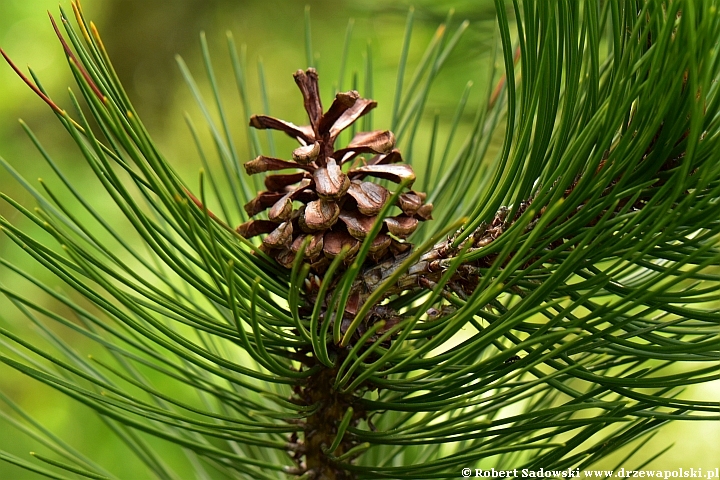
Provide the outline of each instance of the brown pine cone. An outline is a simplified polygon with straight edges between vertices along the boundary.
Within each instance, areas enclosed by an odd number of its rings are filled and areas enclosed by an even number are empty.
[[[328,111],[324,113],[319,95],[317,72],[311,68],[304,72],[299,69],[293,76],[302,93],[310,125],[300,126],[265,115],[252,115],[250,125],[255,128],[281,130],[301,143],[292,153],[292,161],[261,156],[243,165],[249,175],[270,171],[293,170],[289,173],[267,175],[265,179],[266,188],[244,207],[250,217],[267,210],[267,219],[253,219],[239,226],[236,230],[246,238],[264,234],[261,248],[281,264],[289,268],[307,236],[311,237],[305,252],[305,261],[310,263],[314,272],[322,274],[332,260],[346,245],[349,250],[344,263],[349,264],[354,258],[361,244],[372,228],[380,211],[392,195],[386,188],[364,178],[373,177],[399,183],[407,179],[414,181],[415,175],[411,166],[403,164],[392,131],[359,132],[345,148],[336,151],[333,144],[340,133],[378,105],[375,101],[361,98],[356,91],[338,93]],[[381,230],[372,243],[368,260],[379,263],[391,255],[404,252],[411,246],[405,239],[416,230],[419,221],[431,219],[432,205],[425,203],[426,194],[410,190],[399,195],[397,205],[403,213],[385,219]],[[363,160],[362,154],[374,154],[368,161]]]

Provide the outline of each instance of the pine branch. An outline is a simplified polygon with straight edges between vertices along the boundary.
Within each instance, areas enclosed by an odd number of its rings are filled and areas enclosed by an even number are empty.
[[[174,478],[172,461],[158,455],[137,432],[147,433],[177,446],[199,477],[271,479],[282,473],[301,478],[455,478],[461,467],[490,460],[522,468],[586,468],[620,449],[643,445],[645,435],[672,419],[720,418],[717,402],[679,398],[676,388],[719,378],[717,299],[720,221],[718,60],[716,4],[697,6],[692,2],[514,3],[514,22],[500,0],[496,2],[504,76],[494,74],[463,146],[453,143],[469,90],[460,99],[446,146],[441,147],[441,117],[434,117],[428,159],[438,146],[444,156],[427,166],[429,195],[409,189],[416,174],[401,158],[416,159],[431,87],[468,25],[450,29],[452,16],[436,30],[414,74],[405,76],[413,14],[408,19],[398,78],[391,120],[396,135],[384,129],[358,133],[352,123],[381,106],[353,91],[337,93],[329,109],[321,107],[317,70],[299,70],[295,76],[310,123],[305,126],[275,119],[267,112],[251,117],[251,127],[280,130],[301,144],[282,159],[262,155],[260,138],[253,129],[247,136],[257,158],[242,168],[204,36],[200,42],[218,123],[186,64],[178,63],[207,121],[223,175],[204,169],[197,189],[188,185],[160,153],[123,90],[96,29],[73,3],[79,35],[62,13],[56,29],[83,98],[71,94],[68,110],[45,92],[35,75],[21,77],[54,111],[119,212],[117,218],[104,219],[65,175],[26,125],[30,138],[84,211],[82,216],[45,180],[38,192],[4,160],[0,162],[35,198],[40,208],[32,211],[2,193],[1,198],[50,240],[0,216],[0,230],[74,292],[69,296],[29,274],[12,259],[0,259],[0,264],[63,306],[57,312],[2,284],[0,290],[38,330],[45,345],[2,328],[0,362],[95,410],[152,476]],[[44,432],[35,434],[63,458],[37,457],[57,470],[108,477],[101,469]],[[105,351],[89,360],[45,323],[59,323]],[[250,113],[244,53],[227,38],[243,107]],[[365,61],[365,93],[374,85],[371,50]],[[188,121],[204,167],[209,161],[197,130]],[[288,168],[293,172],[266,176],[264,193],[255,173]],[[1,459],[46,473],[11,454],[0,453]],[[308,22],[306,45],[309,63],[315,63]],[[494,159],[491,146],[504,136]],[[134,248],[134,240],[147,248],[147,255]]]

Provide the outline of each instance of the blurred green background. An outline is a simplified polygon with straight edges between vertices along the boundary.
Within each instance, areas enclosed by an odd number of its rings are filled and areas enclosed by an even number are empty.
[[[340,60],[348,19],[354,19],[350,56],[340,88],[347,91],[355,83],[362,94],[366,90],[364,68],[370,51],[373,74],[372,96],[379,102],[374,121],[377,128],[388,127],[405,22],[410,2],[320,0],[308,2],[280,0],[86,0],[82,3],[87,17],[96,23],[121,79],[160,150],[192,183],[200,164],[182,114],[187,111],[203,132],[203,119],[181,76],[173,55],[181,54],[193,72],[207,101],[211,99],[200,56],[199,31],[206,31],[221,90],[227,93],[224,106],[234,126],[238,152],[249,152],[244,129],[244,118],[227,53],[225,31],[232,31],[238,44],[246,44],[251,110],[259,113],[263,108],[259,93],[257,61],[262,57],[272,115],[302,123],[300,96],[290,74],[306,65],[304,37],[304,11],[306,2],[311,8],[313,48],[318,66],[323,97],[327,105],[340,77]],[[453,28],[466,18],[472,23],[431,91],[428,118],[437,111],[442,124],[450,121],[459,97],[469,79],[474,85],[462,127],[467,130],[477,104],[486,91],[495,43],[493,2],[477,0],[447,1],[418,0],[411,3],[415,9],[415,28],[408,62],[410,69],[419,61],[425,46],[450,9],[454,9]],[[37,177],[45,177],[52,186],[54,176],[25,135],[16,118],[23,117],[56,160],[100,211],[113,212],[68,135],[64,133],[52,112],[4,64],[0,66],[0,154],[38,189]],[[4,366],[0,367],[0,389],[50,429],[123,478],[142,478],[142,466],[121,446],[93,413]],[[39,76],[48,92],[62,106],[68,106],[66,90],[73,80],[44,10],[50,10],[57,19],[57,0],[0,0],[0,45],[22,68],[28,63]],[[709,468],[720,465],[720,430],[714,421],[671,424],[647,447],[652,453],[673,442],[677,446],[648,466],[660,468],[693,467]],[[38,449],[38,444],[0,420],[0,448],[30,458],[26,453]],[[52,281],[52,277],[28,259],[4,237],[0,237],[0,256],[17,263],[36,276]],[[0,324],[30,336],[38,332],[4,299],[0,299]],[[35,200],[4,171],[0,171],[0,190],[32,208]],[[690,388],[683,396],[708,400],[720,398],[720,382]],[[59,328],[56,333],[74,341],[80,354],[89,354],[98,346]],[[39,478],[17,468],[0,462],[0,479]],[[0,282],[22,292],[27,286],[0,266]],[[0,204],[0,213],[27,228],[33,228],[5,204]],[[173,463],[178,452],[155,440],[151,442]],[[427,138],[420,138],[412,151],[421,156],[427,148]],[[53,308],[54,302],[39,296],[36,301]],[[61,6],[71,15],[70,2],[62,0]],[[285,144],[277,144],[281,153]]]

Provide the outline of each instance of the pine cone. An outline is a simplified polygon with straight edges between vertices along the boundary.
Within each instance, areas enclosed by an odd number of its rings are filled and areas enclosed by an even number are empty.
[[[268,209],[267,219],[253,219],[239,226],[236,230],[246,238],[264,234],[261,249],[286,267],[290,267],[307,236],[311,237],[304,258],[316,273],[323,273],[331,261],[346,245],[349,249],[345,262],[349,264],[355,257],[360,245],[372,228],[380,211],[390,198],[390,192],[379,184],[364,180],[368,176],[399,183],[406,179],[414,181],[415,175],[411,166],[403,164],[399,151],[395,149],[395,137],[391,131],[358,132],[346,148],[335,150],[334,143],[341,132],[378,105],[374,100],[361,98],[356,91],[338,93],[328,111],[324,113],[319,95],[317,72],[311,68],[305,72],[298,70],[293,76],[302,93],[310,125],[300,126],[265,115],[252,115],[250,125],[255,128],[281,130],[302,144],[292,152],[292,161],[261,156],[243,165],[249,175],[270,171],[295,170],[291,173],[267,175],[264,182],[267,190],[261,192],[244,207],[251,218]],[[409,249],[411,245],[404,240],[417,228],[418,222],[431,218],[432,205],[425,203],[426,194],[410,190],[399,195],[397,205],[403,213],[385,219],[381,230],[372,243],[368,260],[377,263]],[[363,158],[363,154],[375,154],[368,161]]]

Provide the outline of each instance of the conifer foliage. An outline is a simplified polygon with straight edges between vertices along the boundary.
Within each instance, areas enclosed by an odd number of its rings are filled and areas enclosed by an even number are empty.
[[[346,479],[459,478],[462,468],[555,469],[607,466],[606,457],[624,448],[624,467],[639,467],[650,455],[642,449],[657,429],[670,420],[720,418],[718,402],[682,396],[682,387],[720,378],[719,237],[720,225],[720,98],[718,94],[720,20],[715,1],[496,2],[500,72],[487,71],[496,87],[478,107],[468,138],[454,138],[469,97],[463,93],[445,139],[423,119],[432,84],[468,25],[449,20],[439,27],[412,76],[405,73],[414,12],[409,13],[390,124],[373,131],[368,120],[358,134],[353,123],[378,105],[355,91],[337,93],[325,112],[311,55],[295,74],[310,126],[300,126],[265,115],[252,115],[247,133],[256,159],[239,156],[232,138],[240,127],[228,122],[207,46],[201,36],[206,72],[214,93],[215,105],[206,104],[187,65],[178,63],[205,115],[217,154],[217,169],[199,139],[200,181],[183,179],[158,149],[119,82],[96,26],[86,20],[78,3],[72,3],[75,28],[63,11],[54,26],[77,84],[64,102],[50,97],[32,71],[28,77],[2,52],[17,73],[50,107],[119,211],[117,218],[105,218],[65,176],[39,138],[22,125],[58,178],[35,189],[3,158],[0,163],[36,200],[27,206],[0,192],[0,198],[42,231],[0,217],[0,230],[61,281],[62,289],[35,278],[12,259],[0,258],[1,267],[26,280],[22,289],[0,284],[0,291],[39,329],[38,338],[26,338],[5,321],[0,328],[0,362],[86,405],[119,438],[151,478]],[[40,453],[28,460],[22,452],[0,452],[3,460],[51,478],[117,478],[117,474],[52,433],[4,395],[3,419],[38,442]],[[301,144],[281,160],[265,150],[256,129],[280,130]],[[244,111],[251,112],[243,62],[230,36],[228,44]],[[54,331],[68,328],[97,346],[90,357]],[[444,154],[422,165],[415,140],[423,134]],[[176,447],[184,461],[159,455],[156,438]],[[59,309],[50,309],[33,300],[37,294],[50,295]],[[349,143],[334,145],[350,127]]]

